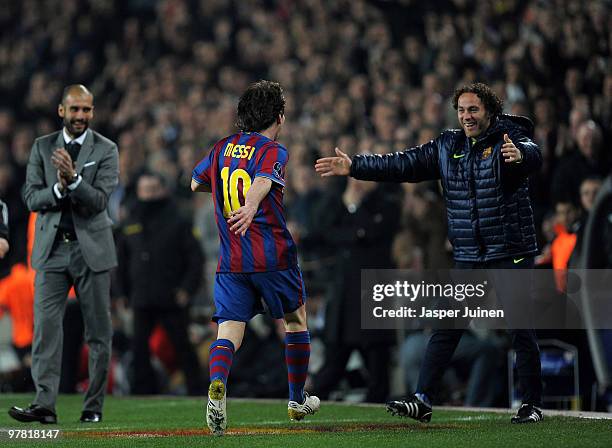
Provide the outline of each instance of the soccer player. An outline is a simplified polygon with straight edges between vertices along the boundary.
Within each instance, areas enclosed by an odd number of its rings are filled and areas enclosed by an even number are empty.
[[[281,86],[276,82],[260,81],[248,87],[240,99],[237,110],[237,127],[241,131],[217,142],[208,155],[198,163],[193,172],[191,185],[192,191],[212,192],[221,246],[214,291],[216,312],[213,318],[218,324],[217,340],[210,347],[210,383],[207,410],[207,425],[215,435],[222,435],[227,427],[226,404],[227,382],[234,354],[240,347],[247,322],[258,313],[264,312],[262,298],[273,318],[284,318],[286,333],[286,358],[289,386],[288,416],[292,420],[302,420],[306,415],[315,413],[320,408],[320,399],[304,392],[310,353],[310,337],[307,325],[305,302],[306,296],[301,272],[298,266],[296,246],[286,226],[282,201],[283,197],[285,167],[288,160],[288,150],[276,141],[285,120],[284,112],[285,102]]]

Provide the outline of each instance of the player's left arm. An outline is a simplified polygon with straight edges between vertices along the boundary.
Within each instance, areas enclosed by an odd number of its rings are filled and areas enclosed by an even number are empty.
[[[230,231],[234,232],[237,235],[245,236],[246,232],[252,221],[258,209],[261,202],[269,192],[272,186],[272,180],[266,177],[259,176],[256,177],[246,195],[245,200],[245,205],[232,212],[228,221],[230,225]]]

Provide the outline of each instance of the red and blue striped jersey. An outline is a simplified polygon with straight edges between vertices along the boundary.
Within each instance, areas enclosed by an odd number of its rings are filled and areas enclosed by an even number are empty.
[[[221,246],[217,272],[236,272],[241,273],[274,271],[288,269],[297,265],[297,251],[296,246],[286,226],[283,203],[284,177],[288,156],[287,149],[277,142],[255,132],[241,132],[225,138],[215,144],[209,154],[198,163],[191,174],[194,181],[211,187]],[[272,180],[272,188],[260,204],[257,212],[244,238],[231,232],[227,220],[231,212],[244,205],[247,192],[255,178],[260,176]]]

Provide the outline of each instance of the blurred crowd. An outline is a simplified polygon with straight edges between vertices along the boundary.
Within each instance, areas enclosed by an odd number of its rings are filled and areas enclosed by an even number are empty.
[[[250,82],[263,78],[281,82],[287,99],[286,122],[279,140],[290,150],[285,199],[290,229],[298,244],[311,300],[313,325],[324,343],[358,349],[369,372],[365,380],[368,401],[381,401],[389,392],[388,384],[381,386],[376,366],[388,366],[395,335],[379,334],[364,337],[356,318],[360,267],[443,268],[452,264],[442,197],[437,184],[397,185],[321,180],[314,174],[313,161],[338,147],[349,154],[393,152],[427,142],[443,129],[458,126],[450,101],[454,88],[475,81],[488,82],[505,102],[505,112],[529,116],[535,123],[535,138],[544,156],[544,168],[530,180],[542,254],[537,261],[544,266],[568,266],[574,246],[554,243],[559,235],[576,234],[575,224],[583,221],[602,181],[610,172],[612,157],[605,143],[612,137],[612,18],[609,0],[502,0],[477,2],[466,0],[399,1],[369,0],[13,0],[0,8],[0,196],[10,206],[11,254],[6,267],[26,260],[28,214],[20,195],[30,148],[35,137],[58,130],[57,106],[64,85],[82,82],[95,94],[95,118],[92,127],[119,144],[121,181],[108,206],[118,228],[136,212],[138,173],[145,168],[162,174],[182,214],[193,221],[205,259],[204,287],[192,299],[204,322],[211,303],[210,283],[216,266],[218,240],[209,197],[188,191],[192,169],[216,140],[234,132],[237,98]],[[332,360],[327,360],[313,384],[331,393],[344,366],[330,372]],[[254,332],[274,344],[277,327],[265,320],[254,325]],[[208,334],[203,330],[192,337],[199,341]],[[127,320],[117,317],[118,328]]]

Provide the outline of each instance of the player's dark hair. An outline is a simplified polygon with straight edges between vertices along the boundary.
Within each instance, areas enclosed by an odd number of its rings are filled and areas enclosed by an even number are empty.
[[[488,86],[482,83],[473,83],[468,85],[465,85],[455,90],[453,97],[453,106],[456,111],[458,108],[458,101],[460,96],[465,93],[471,93],[476,94],[483,104],[487,112],[493,117],[500,115],[503,110],[503,102],[493,90]]]
[[[284,114],[285,102],[282,89],[279,83],[265,80],[262,80],[250,85],[240,98],[237,110],[237,120],[236,125],[239,130],[247,132],[255,132],[267,129],[276,121],[279,116]]]

